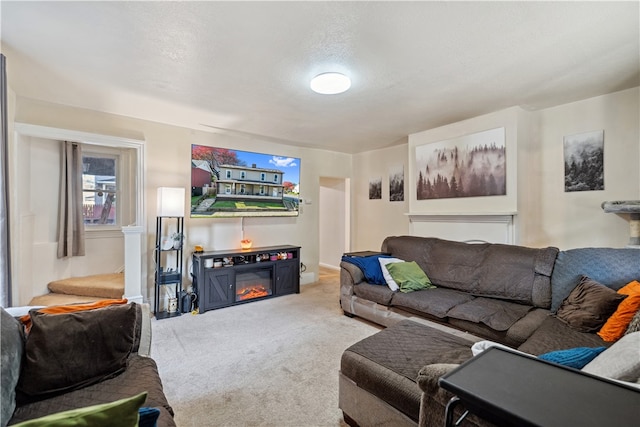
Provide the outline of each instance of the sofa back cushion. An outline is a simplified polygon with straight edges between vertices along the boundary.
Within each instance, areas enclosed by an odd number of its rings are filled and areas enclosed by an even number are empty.
[[[579,282],[582,275],[588,277],[606,286],[616,290],[634,280],[640,280],[640,249],[624,248],[579,248],[559,252],[551,278],[552,293],[551,312],[556,313],[562,302]]]
[[[478,296],[504,299],[543,308],[549,308],[551,301],[551,291],[550,278],[558,249],[550,247],[541,249],[510,245],[485,243],[473,244],[426,237],[407,236],[387,237],[382,244],[382,250],[407,261],[416,261],[436,286],[459,290]]]
[[[137,312],[140,308],[135,304],[109,306],[93,310],[59,314],[47,314],[31,310],[32,327],[26,341],[22,372],[17,388],[21,402],[27,402],[44,398],[50,395],[85,387],[117,374],[126,368],[128,358],[134,348]]]

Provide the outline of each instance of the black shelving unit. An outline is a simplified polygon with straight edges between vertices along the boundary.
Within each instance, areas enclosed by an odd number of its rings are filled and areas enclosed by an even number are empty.
[[[184,217],[157,217],[156,224],[156,238],[154,255],[155,261],[155,272],[154,279],[155,287],[154,312],[156,319],[163,319],[172,317],[176,317],[181,315],[179,296],[182,290],[183,255],[184,235]],[[176,308],[175,312],[169,312],[168,307],[164,310],[160,312],[160,299],[163,288],[168,286],[175,288]],[[182,236],[179,247],[163,247],[163,234],[170,230],[175,223],[175,231]]]

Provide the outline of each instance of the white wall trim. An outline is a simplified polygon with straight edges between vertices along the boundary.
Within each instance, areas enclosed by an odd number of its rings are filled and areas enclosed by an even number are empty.
[[[146,282],[146,263],[141,250],[141,236],[145,228],[145,217],[146,219],[144,178],[145,164],[145,141],[136,139],[97,134],[25,123],[14,122],[15,142],[22,136],[33,137],[57,141],[68,140],[84,143],[119,148],[126,148],[134,150],[136,154],[136,163],[135,167],[136,173],[135,182],[132,189],[135,195],[134,199],[136,204],[134,224],[122,227],[122,231],[125,235],[125,282],[125,297],[137,302],[142,302],[142,284]],[[133,250],[131,254],[127,253],[128,248]]]
[[[14,125],[14,131],[19,135],[57,140],[71,140],[88,144],[99,145],[120,148],[130,148],[136,151],[136,180],[135,184],[136,204],[136,217],[133,225],[144,225],[145,214],[144,203],[144,161],[145,157],[144,148],[145,141],[136,139],[97,134],[72,130],[16,122]]]
[[[407,213],[410,220],[410,234],[419,236],[436,237],[458,241],[477,240],[496,243],[515,244],[515,220],[516,212],[486,213],[439,213],[435,214],[423,213]]]

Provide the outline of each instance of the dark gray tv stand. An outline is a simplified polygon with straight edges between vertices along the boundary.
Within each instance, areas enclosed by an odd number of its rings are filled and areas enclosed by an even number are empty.
[[[210,310],[300,292],[300,247],[289,245],[278,246],[258,247],[247,249],[226,250],[197,253],[193,254],[193,281],[198,297],[196,302],[200,314]]]

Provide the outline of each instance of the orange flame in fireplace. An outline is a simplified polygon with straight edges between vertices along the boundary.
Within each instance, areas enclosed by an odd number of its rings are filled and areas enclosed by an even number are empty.
[[[237,292],[237,296],[239,301],[267,296],[269,295],[268,289],[261,285],[245,288]]]

